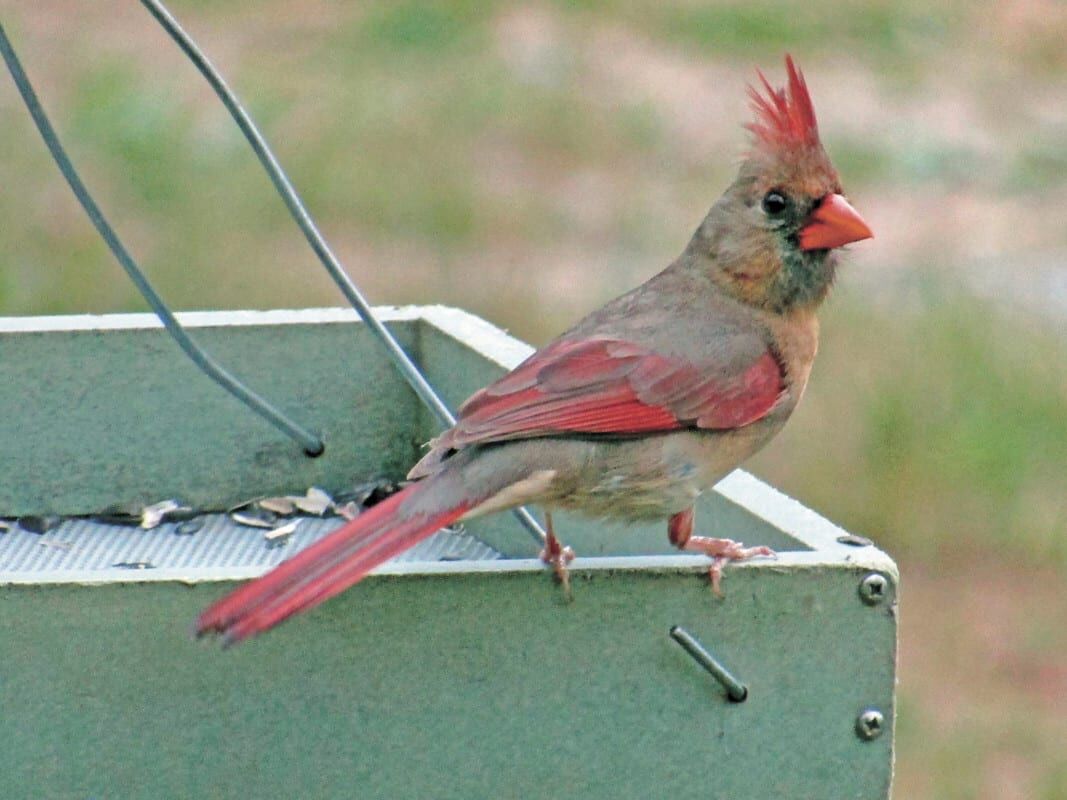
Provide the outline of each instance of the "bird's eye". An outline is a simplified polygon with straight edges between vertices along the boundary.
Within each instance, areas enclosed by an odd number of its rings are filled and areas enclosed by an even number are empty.
[[[771,216],[777,216],[786,210],[788,204],[786,199],[779,191],[770,191],[764,197],[762,203],[763,212]]]

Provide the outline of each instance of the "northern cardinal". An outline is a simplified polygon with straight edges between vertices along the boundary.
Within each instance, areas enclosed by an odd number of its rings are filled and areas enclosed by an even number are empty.
[[[417,481],[261,577],[219,600],[199,615],[197,632],[221,632],[230,643],[258,634],[352,586],[376,566],[453,522],[528,503],[629,520],[668,519],[668,538],[678,548],[710,555],[715,589],[723,562],[773,553],[767,548],[746,548],[730,540],[693,536],[693,503],[698,496],[761,447],[782,427],[802,396],[816,354],[818,331],[816,310],[831,288],[836,268],[835,248],[873,236],[870,228],[844,198],[838,176],[820,142],[815,114],[802,74],[787,55],[788,87],[776,91],[760,72],[761,89],[748,87],[754,118],[747,126],[753,138],[737,177],[703,220],[682,255],[652,279],[591,314],[497,381],[476,393],[460,409],[457,424],[432,442],[430,451],[409,473]],[[545,557],[561,568],[569,555],[551,535]]]

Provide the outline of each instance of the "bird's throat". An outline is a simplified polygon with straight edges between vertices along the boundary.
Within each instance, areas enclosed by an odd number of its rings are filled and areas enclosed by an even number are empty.
[[[779,313],[784,313],[795,309],[817,307],[826,297],[832,287],[836,271],[836,259],[833,253],[828,251],[803,251],[796,247],[788,246],[783,248],[781,268],[768,287],[766,302],[767,307]]]

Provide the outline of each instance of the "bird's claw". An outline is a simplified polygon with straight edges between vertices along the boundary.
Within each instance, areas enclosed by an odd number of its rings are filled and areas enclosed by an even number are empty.
[[[709,569],[709,578],[713,592],[720,598],[724,596],[721,586],[723,571],[726,564],[733,561],[743,561],[757,556],[776,557],[776,551],[766,546],[744,547],[743,543],[727,539],[694,536],[689,538],[683,549],[700,552],[713,559],[712,564]]]
[[[562,587],[566,601],[571,602],[573,597],[568,566],[575,558],[575,552],[571,547],[563,545],[550,529],[545,540],[545,545],[540,554],[541,561],[552,566],[556,578]]]

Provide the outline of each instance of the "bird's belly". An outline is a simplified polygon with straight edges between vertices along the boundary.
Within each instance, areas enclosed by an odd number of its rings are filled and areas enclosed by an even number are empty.
[[[582,469],[570,476],[560,475],[556,487],[557,491],[547,504],[593,516],[636,520],[661,519],[691,507],[699,495],[735,468],[762,445],[775,432],[758,423],[744,428],[725,432],[703,431],[688,431],[630,440],[596,443]]]

